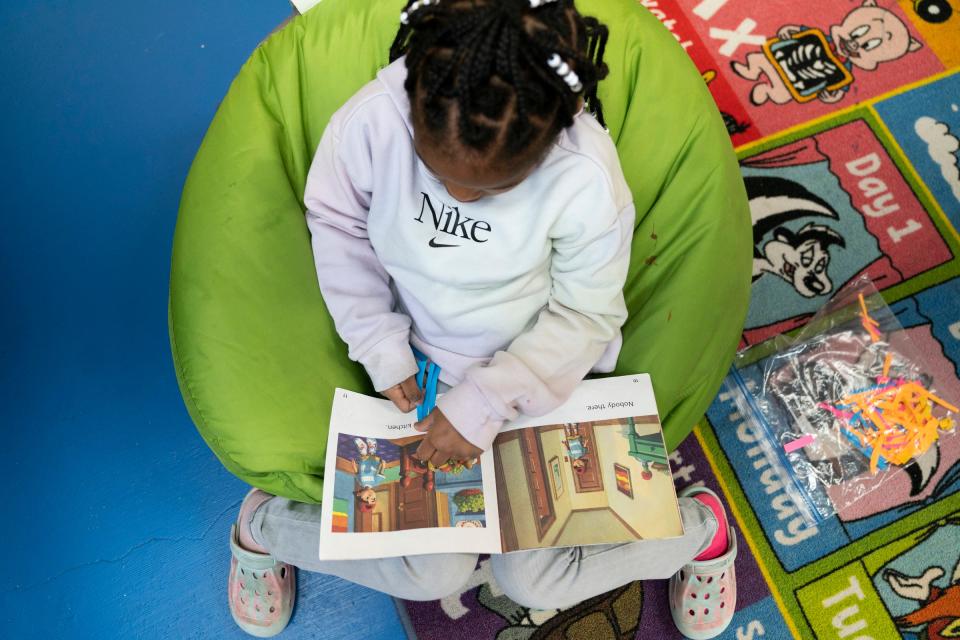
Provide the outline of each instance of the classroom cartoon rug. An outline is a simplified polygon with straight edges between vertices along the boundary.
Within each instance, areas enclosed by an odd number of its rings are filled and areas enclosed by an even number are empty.
[[[929,363],[936,387],[943,397],[960,398],[960,74],[960,0],[830,0],[750,2],[746,0],[638,0],[669,28],[700,69],[723,115],[740,160],[754,216],[754,293],[743,337],[743,347],[799,327],[845,283],[863,273],[869,274]],[[761,452],[755,435],[726,394],[720,393],[701,425],[670,457],[676,488],[700,482],[722,493],[730,503],[740,536],[738,612],[724,638],[937,638],[960,638],[960,440],[941,443],[937,459],[889,490],[875,492],[856,509],[814,528],[805,524]],[[422,640],[465,638],[506,640],[680,638],[669,617],[665,582],[636,582],[565,610],[537,611],[518,606],[501,593],[482,559],[469,584],[460,593],[436,602],[397,602],[410,637]],[[764,202],[785,197],[796,203],[785,213],[771,214]]]

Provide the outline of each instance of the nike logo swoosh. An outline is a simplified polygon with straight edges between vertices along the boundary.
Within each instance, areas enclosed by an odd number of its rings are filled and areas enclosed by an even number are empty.
[[[434,248],[449,247],[457,247],[460,245],[447,244],[437,243],[436,238],[432,238],[429,242],[429,246]]]

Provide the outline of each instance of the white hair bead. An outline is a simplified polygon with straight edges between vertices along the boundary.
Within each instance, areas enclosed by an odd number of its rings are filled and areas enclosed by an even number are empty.
[[[433,4],[437,4],[441,0],[416,0],[405,10],[400,13],[400,22],[405,25],[409,24],[410,15],[421,8]]]
[[[582,84],[578,76],[570,67],[568,63],[564,61],[558,53],[554,53],[547,61],[547,65],[554,70],[557,75],[563,80],[574,93],[579,93],[583,88]]]

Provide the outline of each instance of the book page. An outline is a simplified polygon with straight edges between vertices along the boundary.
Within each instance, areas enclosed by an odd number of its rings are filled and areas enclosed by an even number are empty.
[[[413,457],[424,435],[414,430],[415,412],[401,414],[390,401],[338,389],[334,400],[327,455],[320,542],[320,559],[353,559],[454,552],[497,553],[527,549],[616,543],[681,536],[683,528],[650,379],[647,374],[583,381],[564,405],[542,417],[522,417],[505,425],[491,448],[474,461],[434,469]]]
[[[313,7],[318,4],[322,0],[291,0],[291,2],[299,13],[303,14]]]
[[[683,535],[683,528],[649,375],[638,375],[581,382],[569,401],[551,414],[534,419],[527,418],[510,424],[494,441],[493,448],[503,547],[505,552],[538,548],[618,543]]]
[[[479,459],[436,468],[421,462],[413,456],[425,434],[412,429],[417,413],[402,414],[390,401],[338,389],[334,400],[326,462],[319,556],[321,560],[374,558],[391,556],[458,552],[499,553],[501,549],[492,453],[486,451]]]

